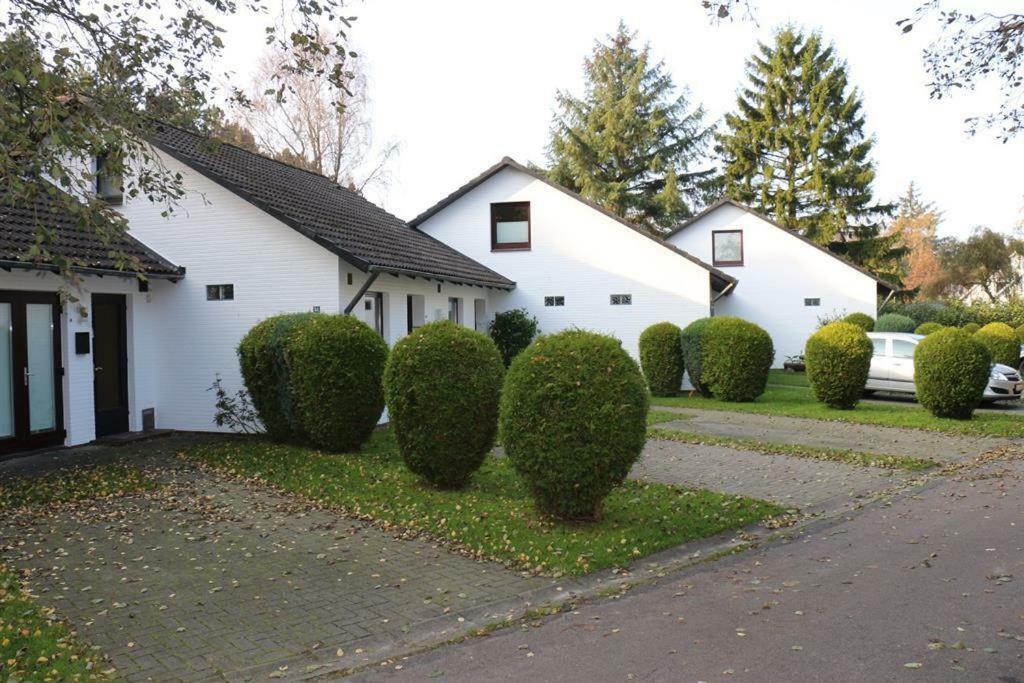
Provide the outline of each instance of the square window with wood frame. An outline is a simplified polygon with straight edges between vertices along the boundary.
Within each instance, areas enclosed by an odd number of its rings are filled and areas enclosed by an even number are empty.
[[[741,230],[712,231],[713,266],[742,266],[744,262],[743,245],[743,234]]]
[[[530,202],[525,202],[491,203],[491,245],[492,251],[507,250],[530,250],[531,243]]]

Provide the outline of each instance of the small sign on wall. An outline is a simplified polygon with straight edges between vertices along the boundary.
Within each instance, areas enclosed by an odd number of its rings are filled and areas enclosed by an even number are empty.
[[[76,355],[85,355],[90,353],[90,332],[75,332],[75,351]]]

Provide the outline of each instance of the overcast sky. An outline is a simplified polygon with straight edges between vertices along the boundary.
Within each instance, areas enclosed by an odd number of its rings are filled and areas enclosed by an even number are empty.
[[[399,141],[401,149],[389,188],[370,197],[400,217],[410,218],[506,155],[521,161],[543,163],[556,89],[582,90],[582,64],[595,42],[614,30],[620,18],[651,45],[654,56],[663,60],[678,86],[688,86],[695,101],[702,102],[713,121],[734,107],[736,87],[742,82],[744,61],[760,40],[769,42],[776,26],[786,23],[821,31],[849,64],[851,80],[863,93],[868,132],[875,136],[876,196],[894,200],[912,179],[945,213],[939,234],[964,236],[977,224],[1009,232],[1024,214],[1024,137],[1004,145],[985,132],[973,137],[964,132],[964,117],[997,109],[999,96],[994,84],[950,100],[930,100],[920,51],[935,28],[922,27],[904,36],[894,22],[912,12],[920,0],[859,0],[855,2],[812,0],[757,0],[757,25],[748,22],[710,23],[696,0],[665,2],[633,0],[583,2],[524,0],[514,2],[367,0],[352,3],[350,12],[358,17],[350,35],[368,71],[376,141]],[[232,24],[226,37],[228,62],[244,80],[261,47],[256,25]],[[991,0],[979,4],[992,9],[1010,9],[1014,2]]]

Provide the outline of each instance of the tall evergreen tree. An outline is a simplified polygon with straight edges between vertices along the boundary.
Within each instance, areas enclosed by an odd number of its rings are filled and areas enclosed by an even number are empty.
[[[865,135],[860,93],[849,85],[847,67],[817,33],[807,35],[787,26],[776,33],[774,45],[761,44],[747,63],[747,82],[738,93],[737,110],[725,117],[726,129],[719,137],[719,149],[725,164],[723,181],[728,195],[761,210],[776,221],[822,245],[831,245],[857,262],[886,272],[895,256],[896,238],[881,235],[884,218],[892,214],[893,206],[874,202],[871,187],[875,174],[870,155],[874,140]]]
[[[705,125],[703,107],[691,105],[686,89],[677,90],[662,62],[652,62],[649,46],[636,47],[636,35],[621,22],[615,34],[608,37],[608,43],[597,42],[591,56],[585,62],[586,88],[582,99],[560,90],[557,96],[557,111],[548,150],[551,178],[627,219],[647,227],[654,234],[693,214],[692,207],[704,199],[704,184],[713,172],[704,155],[711,142],[712,129]]]

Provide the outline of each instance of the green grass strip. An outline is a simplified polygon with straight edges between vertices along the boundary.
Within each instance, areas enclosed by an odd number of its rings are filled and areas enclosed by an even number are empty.
[[[492,559],[515,568],[546,574],[580,574],[612,566],[625,566],[639,558],[693,540],[742,527],[784,513],[783,509],[764,501],[701,490],[692,490],[652,482],[629,480],[613,491],[605,501],[602,520],[587,524],[557,522],[538,514],[527,488],[506,457],[489,457],[466,489],[459,491],[441,491],[423,483],[403,465],[391,429],[378,430],[359,454],[333,455],[295,446],[256,440],[231,440],[192,448],[184,455],[235,476],[258,480],[343,513],[372,521],[384,529],[422,533],[472,555]]]
[[[739,449],[751,450],[763,453],[841,462],[854,465],[913,471],[918,471],[930,468],[938,464],[931,460],[906,456],[888,455],[851,450],[763,441],[756,439],[704,434],[693,432],[655,427],[648,429],[648,438],[676,441],[694,444],[704,444]]]
[[[100,656],[77,641],[74,632],[64,623],[54,619],[52,610],[42,607],[22,590],[15,575],[0,563],[0,681],[80,681],[109,680],[114,674],[113,669],[106,669]]]
[[[691,414],[662,410],[650,410],[647,416],[647,422],[648,426],[669,422],[692,419],[693,415]]]

